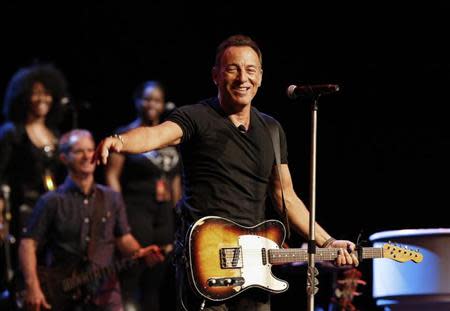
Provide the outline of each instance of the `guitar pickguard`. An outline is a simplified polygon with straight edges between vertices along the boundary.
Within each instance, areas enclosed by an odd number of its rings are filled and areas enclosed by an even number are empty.
[[[282,292],[288,289],[288,283],[274,277],[271,271],[271,267],[272,265],[267,262],[267,250],[272,249],[278,249],[279,247],[276,243],[264,237],[252,235],[243,235],[239,237],[239,245],[241,246],[242,260],[243,264],[241,270],[241,274],[244,279],[243,289],[252,286],[257,286],[273,292]]]

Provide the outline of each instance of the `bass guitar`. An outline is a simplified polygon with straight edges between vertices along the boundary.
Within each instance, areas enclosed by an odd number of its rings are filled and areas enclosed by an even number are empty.
[[[135,265],[148,254],[155,251],[152,245],[145,248],[139,258],[135,257],[120,259],[105,267],[93,267],[84,271],[80,271],[80,265],[75,265],[71,267],[62,266],[58,267],[50,267],[38,266],[37,271],[40,285],[48,303],[52,306],[52,310],[64,310],[75,303],[88,302],[93,298],[96,292],[97,286],[102,280],[113,276],[122,271],[130,268]],[[19,308],[24,306],[25,290],[19,292],[16,303]]]

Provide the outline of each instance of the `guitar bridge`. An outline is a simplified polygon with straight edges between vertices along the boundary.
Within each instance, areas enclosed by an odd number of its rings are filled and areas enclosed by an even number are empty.
[[[213,287],[233,286],[242,286],[245,282],[244,278],[242,277],[232,277],[228,278],[209,278],[207,282],[208,286]]]
[[[242,251],[240,247],[236,247],[238,248],[221,248],[220,251],[220,260],[221,268],[224,269],[228,269],[241,268],[243,267],[242,258]]]

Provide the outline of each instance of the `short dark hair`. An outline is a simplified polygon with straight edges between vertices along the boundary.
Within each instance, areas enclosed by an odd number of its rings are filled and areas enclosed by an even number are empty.
[[[61,99],[67,95],[67,83],[63,73],[51,64],[35,64],[28,67],[20,68],[12,77],[7,87],[5,94],[3,112],[6,121],[10,121],[21,124],[25,123],[29,107],[30,98],[34,83],[38,82],[42,83],[52,96],[53,100],[52,105],[46,119],[46,124],[51,128],[56,128],[62,117],[62,110]]]
[[[240,35],[234,35],[229,37],[221,43],[218,47],[216,51],[215,64],[216,67],[220,65],[220,63],[222,56],[227,48],[236,46],[237,47],[243,46],[247,46],[253,49],[257,54],[259,58],[259,60],[262,66],[262,54],[260,49],[257,43],[254,41],[248,36],[239,34]]]

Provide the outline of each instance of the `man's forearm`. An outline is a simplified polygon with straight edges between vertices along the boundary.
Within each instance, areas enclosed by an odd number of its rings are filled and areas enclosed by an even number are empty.
[[[286,199],[286,202],[290,223],[295,230],[306,238],[308,238],[309,234],[309,220],[310,214],[306,207],[303,203],[297,196],[294,196],[289,199]],[[315,231],[315,239],[318,246],[322,246],[331,236],[316,222]]]
[[[32,239],[26,238],[21,240],[19,248],[19,260],[26,286],[29,287],[39,286],[39,281],[37,273],[36,247],[36,242]]]
[[[134,236],[129,233],[123,236],[118,238],[116,242],[119,249],[121,253],[127,256],[134,255],[136,251],[138,251],[141,247],[141,246],[138,241],[134,238]]]
[[[149,127],[148,126],[135,128],[121,135],[123,146],[121,152],[136,153],[140,153],[164,147],[173,144],[177,144],[182,135],[181,127],[172,122],[168,121],[157,126]]]
[[[148,151],[157,148],[157,141],[153,138],[154,130],[150,127],[139,127],[131,130],[125,133],[121,134],[122,141],[123,145],[121,152],[132,153],[140,153]]]

